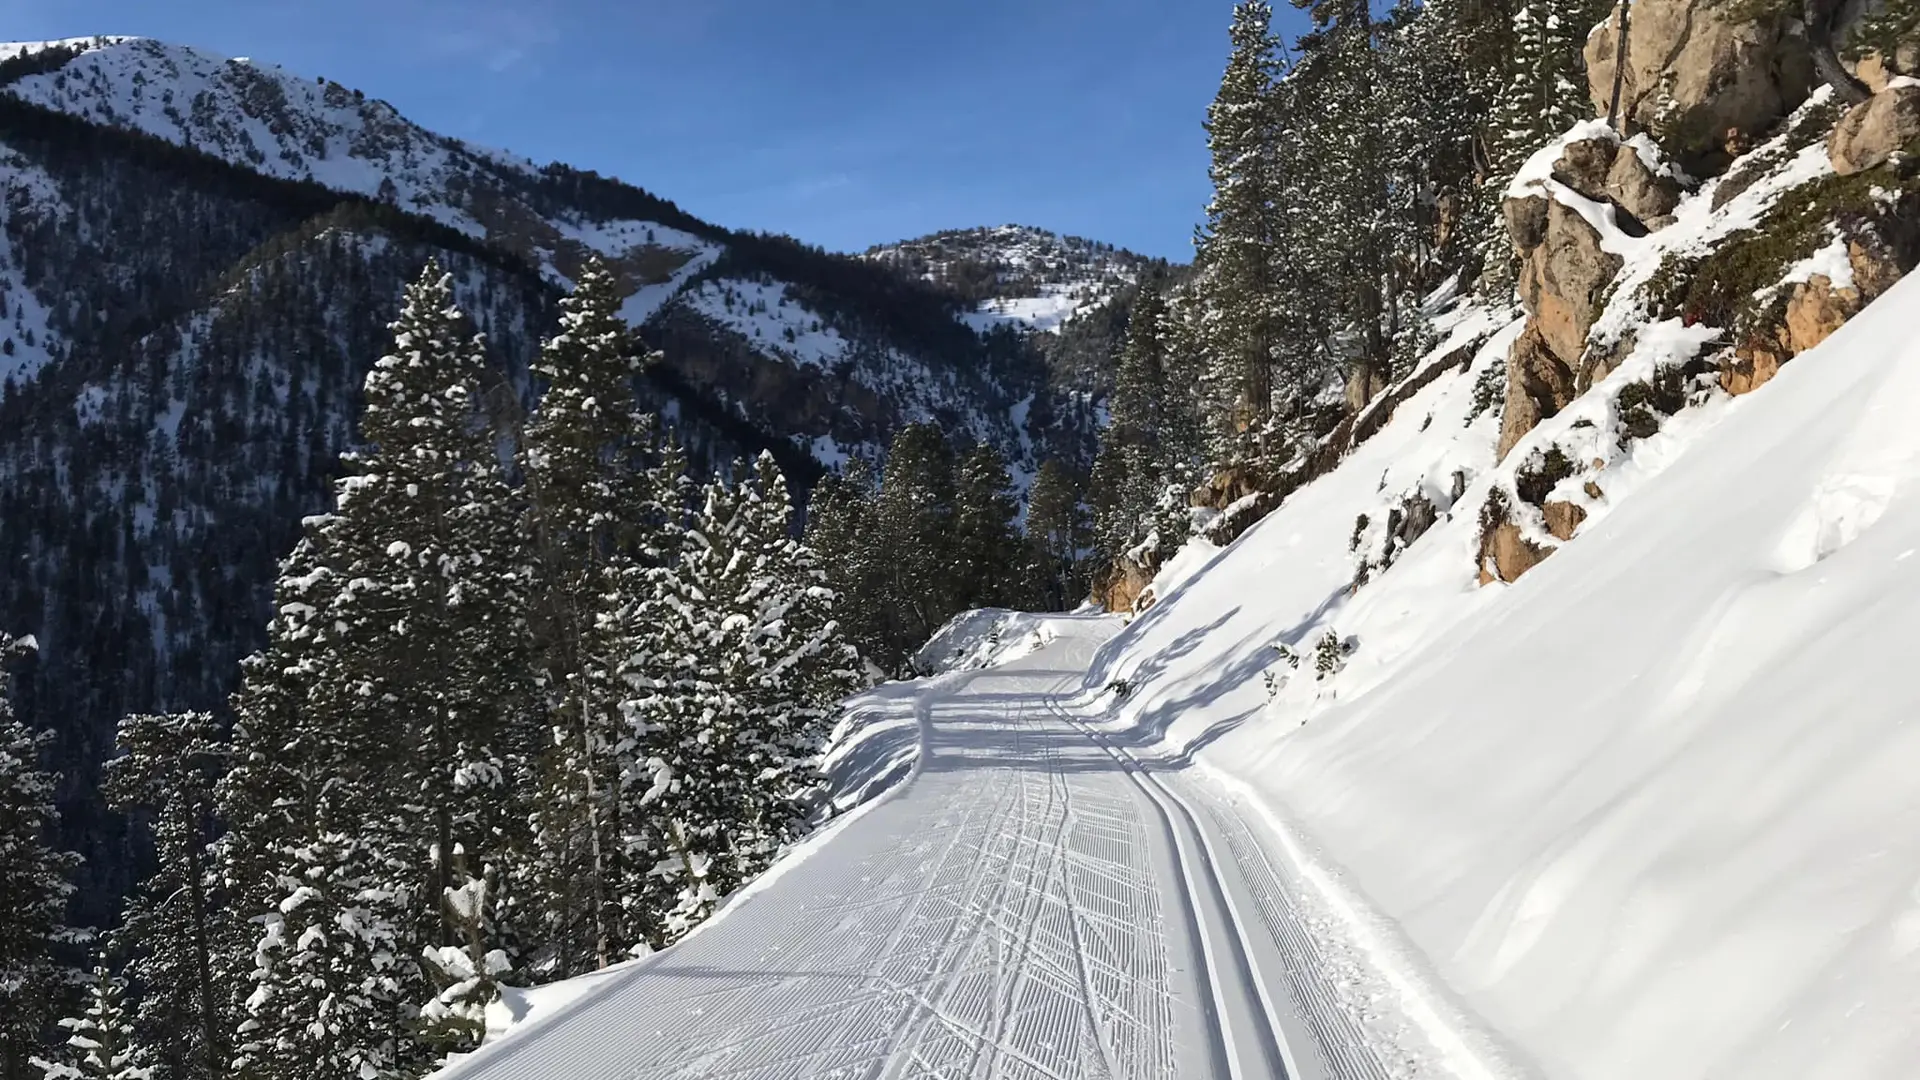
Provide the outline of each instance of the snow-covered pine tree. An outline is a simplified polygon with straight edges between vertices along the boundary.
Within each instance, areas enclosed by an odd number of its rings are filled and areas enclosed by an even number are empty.
[[[345,582],[327,611],[337,622],[344,668],[350,684],[348,730],[366,739],[355,750],[372,755],[378,802],[356,807],[360,838],[389,845],[379,858],[411,869],[385,887],[414,904],[402,927],[403,940],[416,949],[453,940],[439,900],[458,884],[451,867],[457,854],[482,867],[519,850],[528,811],[533,680],[524,621],[528,567],[518,534],[518,514],[493,441],[477,407],[488,363],[483,344],[453,301],[452,278],[432,263],[408,289],[393,330],[393,352],[377,361],[366,379],[361,448],[344,455],[332,551]]]
[[[396,921],[410,917],[410,899],[391,893],[370,880],[364,868],[379,863],[379,856],[351,835],[326,830],[324,818],[311,839],[281,847],[277,853],[285,870],[274,882],[278,900],[257,919],[260,930],[252,956],[251,988],[237,1040],[235,1072],[249,1080],[390,1080],[419,1074],[419,1054],[408,1045],[418,966],[398,940]]]
[[[84,1007],[79,1016],[62,1019],[59,1026],[69,1034],[63,1046],[35,1061],[45,1080],[163,1080],[163,1076],[150,1062],[150,1055],[135,1036],[133,1020],[125,999],[125,982],[103,966],[95,966],[87,988]]]
[[[535,830],[536,855],[553,890],[541,900],[550,952],[542,973],[560,977],[613,962],[637,940],[637,929],[623,925],[614,886],[623,877],[619,785],[630,765],[622,750],[627,741],[619,704],[626,694],[616,668],[637,650],[609,633],[632,607],[635,560],[646,548],[648,489],[640,469],[658,424],[636,405],[632,383],[648,359],[619,315],[620,299],[611,272],[596,260],[582,270],[573,293],[562,301],[560,332],[544,344],[533,373],[545,386],[536,412],[523,433],[521,449],[535,566],[531,628],[545,693],[551,749],[542,767],[543,787]]]
[[[1229,417],[1222,430],[1222,456],[1237,457],[1249,450],[1250,435],[1263,428],[1272,410],[1272,351],[1279,336],[1273,304],[1272,263],[1277,247],[1273,231],[1278,181],[1270,94],[1278,68],[1278,43],[1271,31],[1272,7],[1263,0],[1243,0],[1234,7],[1231,35],[1232,50],[1216,98],[1208,110],[1206,122],[1214,190],[1197,243],[1196,263],[1207,280],[1216,370],[1211,382],[1233,398],[1222,403]]]
[[[55,959],[56,948],[74,937],[65,924],[66,903],[73,889],[70,879],[79,862],[76,856],[54,850],[49,842],[56,819],[53,776],[38,767],[50,735],[32,732],[15,717],[0,673],[0,898],[0,1000],[0,1079],[23,1080],[39,1075],[29,1062],[42,1051],[42,1036],[63,1008],[67,995],[67,973]],[[16,639],[0,632],[0,664],[33,649],[33,639]]]
[[[1492,121],[1495,171],[1500,178],[1509,177],[1536,149],[1591,115],[1591,103],[1586,92],[1582,48],[1596,21],[1605,15],[1606,5],[1587,0],[1522,0],[1513,15],[1513,46],[1504,87],[1497,100]]]
[[[1018,605],[1023,599],[1015,590],[1021,553],[1017,520],[1019,508],[1007,467],[997,449],[983,443],[966,453],[959,462],[955,485],[955,504],[952,539],[956,602],[960,609]]]
[[[224,1075],[228,1059],[225,1036],[232,1023],[225,1010],[231,995],[217,984],[216,951],[221,942],[221,896],[209,847],[214,835],[214,787],[229,758],[217,720],[208,712],[129,716],[121,720],[116,741],[122,754],[107,765],[106,792],[116,809],[145,812],[152,825],[157,867],[128,900],[122,924],[111,936],[117,951],[127,957],[124,972],[141,990],[131,1018],[140,1043],[150,1058],[156,1080],[213,1080]]]
[[[631,694],[623,704],[633,750],[621,780],[626,875],[617,881],[624,912],[654,948],[672,943],[710,915],[719,899],[741,881],[731,844],[751,815],[753,769],[740,743],[751,721],[750,617],[741,611],[759,581],[745,537],[742,493],[720,477],[706,485],[688,530],[685,552],[678,562],[649,569],[650,591],[640,615],[650,628],[626,669]]]
[[[866,683],[858,650],[846,640],[836,616],[836,600],[812,551],[791,535],[792,508],[785,479],[771,454],[764,453],[755,461],[752,480],[742,493],[742,553],[756,569],[738,608],[746,617],[747,645],[743,675],[749,683],[749,726],[741,748],[758,770],[747,792],[752,802],[744,836],[733,845],[742,878],[761,872],[782,847],[801,837],[823,783],[817,765],[841,701]],[[980,492],[1005,500],[988,514],[1003,532],[978,537],[1007,574],[1013,569],[1012,505],[1004,467],[996,456],[978,458]]]
[[[897,662],[889,646],[884,613],[878,600],[886,559],[876,543],[873,522],[877,495],[872,469],[864,459],[855,457],[847,461],[839,475],[829,475],[816,486],[807,507],[805,538],[826,572],[828,584],[838,597],[842,624],[851,640],[857,643],[864,654],[887,665]]]

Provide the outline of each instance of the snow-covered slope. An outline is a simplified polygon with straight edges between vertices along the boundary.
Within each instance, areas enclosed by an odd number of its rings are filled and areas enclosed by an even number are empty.
[[[547,220],[523,239],[558,277],[556,261],[570,265],[558,248],[570,244],[602,255],[619,256],[647,246],[695,254],[706,246],[701,238],[656,221],[600,217],[541,203],[527,189],[538,183],[542,170],[533,161],[431,132],[404,118],[389,104],[326,79],[306,79],[274,65],[145,38],[105,37],[3,46],[8,54],[78,51],[55,69],[21,76],[5,88],[14,97],[101,124],[137,131],[278,178],[316,183],[337,191],[377,198],[477,236],[527,229],[529,213]],[[522,205],[500,205],[503,193]]]
[[[1040,332],[1057,332],[1066,322],[1105,306],[1154,266],[1154,260],[1108,245],[1078,237],[1062,236],[1029,226],[1007,225],[966,230],[953,230],[868,250],[867,256],[961,293],[973,306],[961,320],[980,333],[1005,325]]]
[[[1517,325],[1496,335],[1467,372],[1445,375],[1404,406],[1384,431],[1169,592],[1100,653],[1082,691],[1109,729],[1194,754],[1202,767],[1261,798],[1364,953],[1383,993],[1431,1019],[1430,1041],[1462,1035],[1470,1074],[1569,1077],[1907,1077],[1920,1064],[1920,789],[1911,780],[1920,767],[1920,691],[1902,675],[1920,620],[1920,349],[1911,336],[1920,283],[1909,278],[1759,392],[1690,409],[1634,450],[1640,481],[1576,541],[1512,586],[1476,586],[1477,506],[1492,483],[1490,418],[1469,421],[1475,372],[1499,361]],[[1414,484],[1434,498],[1443,520],[1355,593],[1357,518]]]

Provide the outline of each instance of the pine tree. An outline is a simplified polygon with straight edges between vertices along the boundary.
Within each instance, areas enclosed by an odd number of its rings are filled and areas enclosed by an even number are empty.
[[[476,410],[487,365],[483,344],[454,305],[450,277],[431,264],[407,291],[394,331],[394,351],[377,362],[366,380],[361,449],[342,457],[349,474],[340,481],[334,554],[346,582],[328,610],[338,623],[350,686],[348,728],[367,736],[379,759],[381,803],[364,807],[363,827],[387,844],[396,864],[423,868],[413,877],[387,883],[395,894],[415,898],[405,937],[424,946],[453,940],[440,912],[440,898],[457,885],[452,867],[457,854],[483,866],[513,847],[526,818],[525,758],[532,742],[522,727],[532,700],[523,614],[528,571],[517,534],[517,515],[490,432]]]
[[[759,873],[780,848],[800,838],[824,784],[817,765],[842,700],[866,685],[859,653],[843,634],[837,617],[838,603],[812,550],[793,537],[787,485],[773,457],[764,453],[755,461],[753,481],[746,491],[742,538],[758,571],[741,607],[748,629],[747,670],[754,685],[750,691],[752,720],[744,751],[759,769],[749,790],[752,801],[746,843],[735,848],[752,853],[742,872]],[[982,490],[1000,493],[1006,504],[995,509],[1003,530],[1001,543],[1011,542],[1011,497],[1004,495],[1008,479],[996,456],[982,460]],[[1012,571],[1010,551],[995,551],[1003,572]]]
[[[26,1080],[36,1074],[29,1063],[41,1045],[41,1036],[58,1014],[65,991],[65,973],[54,957],[55,949],[74,937],[63,922],[77,857],[53,850],[48,841],[55,822],[53,777],[37,765],[51,735],[33,733],[13,716],[8,695],[0,693],[0,896],[6,899],[0,906],[0,1080]],[[0,634],[0,659],[9,660],[33,649],[34,641]]]
[[[1585,89],[1583,49],[1589,31],[1602,13],[1591,0],[1523,0],[1514,12],[1512,30],[1514,44],[1505,83],[1493,119],[1495,172],[1509,178],[1535,150],[1590,116],[1591,105]]]
[[[897,432],[890,447],[872,519],[872,541],[876,553],[884,553],[878,594],[873,598],[889,615],[885,660],[896,664],[930,637],[958,609],[952,559],[955,467],[952,450],[938,426],[915,422]]]
[[[279,900],[259,918],[260,932],[253,953],[252,992],[245,1002],[234,1069],[249,1080],[382,1080],[414,1074],[418,1057],[406,1043],[414,979],[407,972],[414,965],[399,942],[396,921],[408,917],[408,901],[372,883],[362,868],[380,861],[355,837],[327,830],[321,821],[312,839],[281,849],[279,862],[287,868],[274,884]]]
[[[816,553],[830,587],[838,597],[841,620],[847,634],[865,654],[883,662],[894,663],[881,599],[885,554],[877,544],[873,522],[877,494],[871,468],[864,459],[851,458],[840,474],[827,476],[816,487],[807,508],[805,536],[808,546]]]
[[[117,741],[122,754],[108,765],[106,790],[116,809],[146,811],[152,824],[157,868],[129,899],[122,925],[112,936],[117,948],[128,956],[124,973],[142,987],[133,1021],[159,1080],[208,1080],[225,1075],[228,1057],[224,1036],[232,1024],[224,1009],[227,997],[216,983],[215,952],[220,944],[220,891],[208,849],[214,826],[214,786],[229,756],[216,720],[205,712],[171,715],[133,715],[121,720]]]
[[[634,942],[635,928],[623,926],[613,884],[622,878],[619,783],[632,766],[620,749],[627,741],[619,704],[625,694],[616,669],[632,649],[609,633],[631,606],[636,559],[646,542],[648,491],[642,472],[643,454],[652,442],[655,424],[634,402],[633,383],[645,360],[619,314],[620,300],[612,274],[596,260],[582,271],[573,294],[562,302],[560,332],[545,344],[533,372],[545,385],[537,411],[522,436],[522,468],[529,505],[526,527],[534,542],[533,633],[545,691],[553,749],[543,766],[544,788],[535,839],[553,891],[541,901],[547,911],[548,973],[559,977],[614,961]]]
[[[1090,541],[1090,530],[1080,498],[1079,485],[1071,473],[1055,459],[1044,462],[1030,490],[1026,529],[1027,541],[1038,593],[1046,610],[1065,610],[1076,605],[1087,593],[1083,555]]]
[[[677,563],[650,570],[651,591],[642,613],[652,630],[638,644],[643,652],[626,666],[633,694],[623,705],[636,748],[620,786],[628,794],[622,850],[630,870],[619,891],[628,914],[656,948],[678,939],[710,915],[720,899],[742,880],[732,844],[748,812],[753,771],[743,749],[752,722],[747,648],[752,624],[740,608],[754,583],[754,567],[745,548],[743,498],[721,477],[707,485],[689,529],[686,551]]]
[[[46,1080],[154,1080],[158,1074],[135,1037],[133,1023],[124,999],[125,983],[103,967],[95,967],[89,984],[84,1011],[79,1016],[60,1020],[60,1026],[71,1033],[60,1052],[34,1060]]]
[[[1220,87],[1206,117],[1214,192],[1199,239],[1197,262],[1207,278],[1216,319],[1213,337],[1221,372],[1216,378],[1223,391],[1232,394],[1228,434],[1242,436],[1263,428],[1273,408],[1272,351],[1279,336],[1273,293],[1272,261],[1276,252],[1273,209],[1278,200],[1278,178],[1270,96],[1278,67],[1278,43],[1271,30],[1272,9],[1264,0],[1245,0],[1234,7],[1231,32],[1232,51]]]
[[[951,564],[956,586],[956,605],[962,609],[1014,605],[1021,599],[1010,587],[1016,579],[1021,547],[1017,521],[1019,507],[1007,468],[997,449],[982,443],[961,458],[956,479]]]

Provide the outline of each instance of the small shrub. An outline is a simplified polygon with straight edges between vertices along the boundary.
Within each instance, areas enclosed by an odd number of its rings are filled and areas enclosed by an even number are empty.
[[[1115,679],[1106,685],[1106,690],[1114,695],[1117,700],[1123,700],[1130,695],[1132,688],[1130,682],[1125,679]]]
[[[1561,447],[1552,444],[1543,452],[1537,451],[1515,476],[1515,490],[1522,500],[1535,506],[1542,505],[1552,490],[1563,480],[1574,475],[1575,465]]]
[[[1370,523],[1369,515],[1362,513],[1357,516],[1354,526],[1349,545],[1350,552],[1357,551],[1363,538],[1364,534]]]
[[[1344,667],[1347,651],[1336,634],[1330,629],[1321,638],[1315,648],[1314,661],[1316,680],[1324,680],[1336,674]]]

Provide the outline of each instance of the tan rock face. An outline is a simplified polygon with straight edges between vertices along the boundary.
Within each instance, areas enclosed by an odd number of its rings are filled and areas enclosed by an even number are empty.
[[[1555,355],[1536,326],[1530,324],[1509,351],[1506,390],[1498,454],[1502,459],[1522,437],[1543,419],[1556,414],[1568,405],[1578,393],[1573,369]]]
[[[1864,299],[1870,300],[1879,296],[1906,274],[1905,261],[1893,245],[1877,235],[1865,235],[1849,239],[1848,244],[1849,262],[1856,287]]]
[[[1764,131],[1806,99],[1814,84],[1813,66],[1803,40],[1791,33],[1785,16],[1753,16],[1725,0],[1636,0],[1631,9],[1621,109],[1632,130],[1647,131],[1686,162],[1723,160],[1721,148],[1729,131],[1749,138]],[[1587,38],[1585,53],[1590,92],[1597,115],[1605,115],[1612,95],[1617,34],[1610,23]]]
[[[1581,523],[1587,518],[1587,511],[1577,504],[1555,501],[1547,501],[1542,508],[1548,532],[1562,542],[1572,540]]]
[[[1920,86],[1904,85],[1881,91],[1848,111],[1829,136],[1828,153],[1836,173],[1842,176],[1852,175],[1879,166],[1904,145],[1920,136]]]
[[[1836,289],[1825,275],[1815,274],[1808,281],[1795,286],[1789,298],[1785,314],[1782,342],[1790,356],[1798,355],[1818,345],[1837,330],[1863,306],[1859,292],[1850,287]]]
[[[1629,147],[1622,147],[1612,162],[1605,183],[1605,191],[1614,202],[1650,230],[1662,228],[1674,221],[1673,213],[1683,195],[1680,185],[1670,177],[1659,174],[1649,167],[1637,151]]]
[[[1543,241],[1532,249],[1522,251],[1519,287],[1523,303],[1550,349],[1567,365],[1576,364],[1584,349],[1586,337],[1600,309],[1603,293],[1622,265],[1620,257],[1602,250],[1599,234],[1577,213],[1560,202],[1548,200]]]
[[[1122,557],[1114,562],[1095,584],[1092,593],[1093,599],[1110,613],[1123,613],[1139,611],[1152,604],[1150,592],[1143,606],[1142,598],[1152,580],[1152,573],[1132,560]]]
[[[1872,93],[1878,93],[1886,89],[1891,79],[1900,75],[1911,75],[1920,74],[1920,42],[1907,42],[1899,45],[1894,54],[1889,56],[1877,52],[1869,52],[1850,68],[1854,74]]]
[[[1503,522],[1484,532],[1481,541],[1479,583],[1485,585],[1497,580],[1511,583],[1553,554],[1553,549],[1540,547],[1525,539],[1518,526],[1510,522]]]
[[[1746,342],[1736,348],[1733,359],[1722,367],[1719,377],[1720,385],[1730,394],[1737,396],[1749,393],[1770,381],[1778,372],[1785,359],[1773,341]]]
[[[1722,387],[1735,396],[1752,392],[1773,379],[1786,361],[1822,343],[1863,308],[1866,302],[1858,289],[1852,287],[1834,288],[1828,277],[1815,274],[1806,282],[1794,285],[1786,303],[1783,321],[1770,336],[1748,341],[1736,348],[1733,360],[1722,368],[1719,380]]]
[[[1191,493],[1190,502],[1193,507],[1218,510],[1222,510],[1248,495],[1264,490],[1263,478],[1244,466],[1235,466],[1216,473],[1211,479],[1200,485]]]

